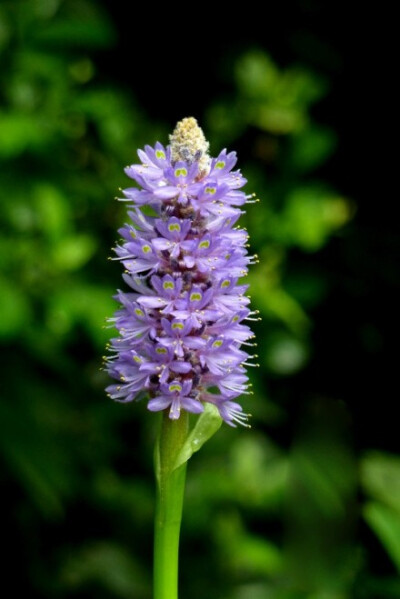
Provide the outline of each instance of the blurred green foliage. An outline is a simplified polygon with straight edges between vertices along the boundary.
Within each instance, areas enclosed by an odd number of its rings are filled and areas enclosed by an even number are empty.
[[[156,424],[141,405],[123,407],[109,403],[104,395],[105,375],[99,371],[100,353],[110,332],[102,329],[103,319],[114,311],[113,295],[121,274],[106,261],[116,230],[123,220],[123,208],[111,200],[124,181],[122,166],[134,160],[134,148],[165,138],[174,123],[156,124],[124,92],[103,82],[97,71],[95,54],[112,46],[117,34],[99,4],[86,0],[33,0],[0,3],[0,339],[3,346],[0,415],[1,478],[7,521],[5,526],[10,563],[22,564],[21,580],[13,582],[15,592],[44,597],[150,598],[153,500],[152,453]],[[267,380],[296,374],[312,357],[310,309],[324,300],[327,280],[313,265],[313,256],[353,217],[354,205],[314,174],[335,150],[335,134],[311,119],[311,108],[329,91],[325,81],[302,68],[279,68],[265,52],[247,51],[236,62],[234,98],[211,98],[204,127],[214,149],[244,147],[240,165],[262,201],[249,209],[244,218],[260,261],[249,276],[253,305],[260,310],[264,321],[257,329],[262,368],[254,377],[255,394],[245,407],[254,414],[254,431],[233,431],[226,426],[191,460],[182,537],[182,596],[233,599],[366,599],[400,597],[400,587],[394,569],[400,570],[400,458],[382,453],[367,453],[358,464],[350,441],[345,408],[327,399],[312,400],[289,450],[262,432],[268,429],[274,437],[287,418],[287,408],[271,398]],[[356,530],[361,516],[392,562],[394,573],[377,579]],[[292,251],[302,252],[305,266],[293,272],[288,265]],[[361,491],[363,499],[361,509],[356,497]]]

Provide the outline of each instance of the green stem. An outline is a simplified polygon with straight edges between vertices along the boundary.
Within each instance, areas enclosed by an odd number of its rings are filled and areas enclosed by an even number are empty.
[[[178,468],[173,470],[176,458],[188,435],[188,415],[184,410],[178,420],[171,420],[165,410],[162,420],[158,451],[157,451],[156,458],[157,490],[155,524],[154,557],[154,599],[178,599],[178,565],[179,537],[182,514],[186,469],[186,462]]]

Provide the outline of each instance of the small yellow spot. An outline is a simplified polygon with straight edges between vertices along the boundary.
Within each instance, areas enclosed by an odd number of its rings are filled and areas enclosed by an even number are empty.
[[[176,391],[181,392],[182,390],[182,389],[181,385],[177,384],[171,384],[169,387],[169,391]]]

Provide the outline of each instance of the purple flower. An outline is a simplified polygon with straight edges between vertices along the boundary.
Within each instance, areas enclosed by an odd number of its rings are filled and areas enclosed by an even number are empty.
[[[246,254],[247,232],[235,225],[242,211],[240,207],[253,198],[239,189],[247,182],[238,170],[232,171],[236,163],[236,153],[223,150],[217,158],[209,159],[207,142],[195,119],[189,118],[178,123],[167,148],[157,142],[154,148],[148,146],[138,152],[141,164],[128,166],[124,171],[140,186],[124,190],[125,200],[134,203],[128,212],[129,220],[119,231],[123,240],[115,249],[116,259],[121,261],[125,269],[123,277],[131,291],[118,291],[116,298],[121,305],[109,323],[118,330],[119,336],[110,342],[111,355],[106,362],[107,372],[119,382],[106,388],[110,397],[119,402],[133,401],[144,389],[151,396],[147,408],[152,411],[169,410],[170,419],[179,419],[182,410],[195,413],[203,412],[205,401],[214,404],[227,424],[247,426],[248,417],[235,400],[238,396],[249,393],[246,366],[251,365],[248,354],[241,346],[252,346],[253,331],[242,321],[253,320],[245,292],[247,287],[238,280],[247,274],[248,266],[254,259]],[[146,216],[139,207],[147,203],[156,215]]]
[[[190,394],[192,387],[192,381],[188,379],[182,381],[176,379],[169,383],[160,383],[160,394],[148,402],[148,409],[152,411],[160,411],[170,406],[169,414],[171,419],[178,419],[182,408],[193,413],[201,413],[204,409],[202,403],[198,400],[190,396]]]

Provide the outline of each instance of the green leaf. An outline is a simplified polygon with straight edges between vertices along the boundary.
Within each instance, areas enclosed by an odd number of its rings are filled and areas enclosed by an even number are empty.
[[[293,137],[293,141],[291,149],[291,161],[294,169],[303,172],[312,170],[324,163],[334,150],[336,142],[335,134],[327,128],[312,126],[308,129],[303,130]]]
[[[43,144],[43,140],[47,139],[46,129],[40,119],[35,119],[29,115],[9,112],[0,114],[0,129],[1,133],[0,140],[0,156],[7,159],[18,157],[21,154],[28,149],[35,149]]]
[[[176,459],[173,470],[178,468],[190,459],[192,455],[200,449],[204,444],[208,440],[218,431],[222,423],[222,419],[219,414],[218,409],[212,404],[206,402],[204,412],[199,417],[194,427],[188,436],[183,446]]]
[[[124,546],[115,543],[104,541],[93,541],[76,548],[66,559],[61,570],[61,577],[65,586],[73,592],[91,585],[97,585],[105,589],[114,597],[122,599],[127,599],[131,597],[144,597],[146,590],[146,580],[141,567]]]
[[[25,326],[31,317],[29,304],[27,298],[18,287],[14,284],[1,277],[0,280],[0,337],[8,338],[13,336],[23,330]]]
[[[53,248],[52,255],[53,260],[56,267],[62,270],[76,270],[82,267],[93,255],[96,249],[96,242],[94,238],[87,234],[78,234],[65,237]]]
[[[61,190],[47,182],[43,182],[36,185],[34,189],[34,201],[35,209],[40,226],[40,228],[47,237],[52,240],[57,241],[70,230],[71,220],[72,220],[70,207],[67,199],[63,194]]]
[[[372,498],[385,504],[396,511],[400,516],[400,456],[376,452],[369,452],[364,458],[361,463],[361,483],[365,492]]]
[[[90,10],[90,5],[87,5],[88,10],[85,15],[83,12],[75,17],[60,19],[54,19],[47,23],[45,27],[37,27],[33,33],[34,41],[46,47],[67,48],[81,47],[90,48],[105,48],[111,46],[115,39],[115,33],[112,24],[107,18],[102,16],[97,12]]]
[[[398,513],[390,508],[378,502],[368,502],[364,508],[363,513],[365,519],[382,543],[397,569],[400,573],[400,517]]]
[[[242,100],[242,112],[247,122],[268,132],[279,135],[293,134],[302,130],[308,125],[308,116],[307,112],[309,105],[316,101],[325,92],[325,84],[320,78],[302,69],[294,69],[279,70],[269,56],[261,52],[248,52],[239,60],[236,70],[236,78],[240,96]]]
[[[110,336],[109,330],[101,327],[106,318],[115,310],[115,303],[112,298],[113,288],[92,285],[88,285],[75,279],[53,294],[49,300],[46,320],[49,331],[54,335],[64,335],[77,323],[82,324],[94,341],[102,348]]]
[[[277,239],[286,245],[292,244],[311,252],[316,251],[324,246],[334,231],[348,222],[352,215],[351,205],[346,199],[317,186],[309,186],[294,188],[288,195],[285,208],[281,216],[281,224],[277,231]]]
[[[283,557],[280,549],[275,545],[266,539],[251,533],[247,532],[241,519],[238,513],[234,511],[230,511],[220,515],[216,520],[214,532],[216,542],[219,546],[224,563],[228,565],[231,571],[246,576],[273,576],[278,574],[282,570],[283,562]]]
[[[4,458],[8,468],[25,492],[46,518],[55,519],[62,517],[64,510],[63,501],[68,493],[68,467],[64,464],[69,459],[64,452],[62,443],[51,437],[42,422],[38,420],[41,406],[38,411],[39,401],[36,396],[37,390],[31,376],[30,383],[26,386],[27,392],[20,400],[18,392],[11,403],[5,397],[0,406],[0,451]],[[29,401],[36,407],[37,415],[30,412]],[[22,384],[18,391],[25,389]],[[26,396],[29,400],[24,404]]]
[[[298,339],[286,333],[280,332],[270,336],[270,341],[266,346],[266,350],[264,353],[264,361],[271,371],[279,375],[290,375],[295,373],[302,369],[306,363],[309,357],[309,352],[304,340]]]
[[[308,331],[310,324],[310,320],[300,304],[295,298],[287,293],[274,279],[274,273],[269,273],[270,263],[268,260],[268,252],[263,251],[260,258],[260,264],[254,267],[249,275],[249,281],[255,303],[262,314],[274,319],[282,321],[295,334],[301,336]]]

